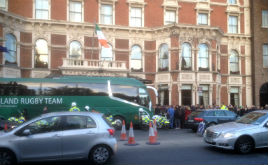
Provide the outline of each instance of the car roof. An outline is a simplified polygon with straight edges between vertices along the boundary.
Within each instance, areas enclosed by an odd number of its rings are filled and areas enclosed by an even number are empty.
[[[253,110],[255,111],[251,111],[254,112],[267,113],[268,113],[268,110]]]
[[[58,116],[71,115],[75,115],[90,116],[97,116],[95,117],[104,115],[102,113],[88,112],[74,112],[66,111],[62,111],[60,112],[53,112],[44,114],[39,117],[43,117]]]

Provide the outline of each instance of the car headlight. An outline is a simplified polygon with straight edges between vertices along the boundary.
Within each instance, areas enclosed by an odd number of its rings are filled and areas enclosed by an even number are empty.
[[[228,133],[221,135],[225,138],[229,138],[234,136],[235,135],[231,133]]]

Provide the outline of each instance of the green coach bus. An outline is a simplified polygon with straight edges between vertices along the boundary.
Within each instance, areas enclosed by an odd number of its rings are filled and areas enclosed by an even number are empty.
[[[114,120],[120,128],[124,119],[129,124],[131,120],[136,125],[140,124],[140,117],[142,114],[153,115],[152,103],[146,87],[142,82],[133,78],[117,77],[94,77],[72,76],[62,76],[64,77],[50,78],[0,78],[0,116],[7,118],[16,115],[17,112],[27,111],[28,117],[32,118],[41,114],[45,106],[47,106],[49,112],[58,111],[68,111],[71,107],[71,102],[76,102],[78,108],[83,111],[85,106],[89,106],[90,108],[107,115],[112,115]]]

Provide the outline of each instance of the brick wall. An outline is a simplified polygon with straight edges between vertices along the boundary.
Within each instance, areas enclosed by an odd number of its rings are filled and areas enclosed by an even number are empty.
[[[65,0],[51,0],[51,19],[60,20],[67,20],[67,1]],[[87,2],[86,0],[85,2]]]
[[[33,6],[33,0],[8,0],[8,11],[15,14],[26,17],[30,18],[34,17],[32,16]]]
[[[84,56],[85,54],[85,59],[88,59],[99,60],[99,53],[98,49],[97,49],[99,45],[98,38],[94,37],[86,37],[85,35],[84,40],[84,44],[85,44],[84,46],[89,48],[90,49],[85,49]]]
[[[211,18],[210,16],[211,22],[211,26],[218,27],[225,33],[227,32],[227,22],[226,7],[222,6],[219,6],[211,5],[211,9],[213,10],[211,13]]]
[[[182,7],[179,10],[179,22],[185,24],[196,24],[196,16],[195,3],[180,2],[179,5]]]
[[[31,33],[21,32],[20,35],[20,39],[21,43],[23,43],[20,47],[20,63],[21,67],[26,68],[31,68],[32,66],[32,53],[33,47],[31,46],[32,42],[32,35]],[[31,44],[29,45],[22,45],[24,44]]]
[[[63,62],[63,58],[66,58],[66,50],[67,52],[66,48],[62,47],[52,47],[51,50],[51,67],[52,69],[56,69],[60,66],[62,66]],[[51,45],[64,46],[66,45],[66,35],[64,35],[52,34],[51,37]]]
[[[154,0],[153,2],[150,0],[143,0],[148,4],[146,5],[145,6],[145,12],[144,17],[145,27],[149,27],[162,26],[163,24],[164,17],[163,13],[163,8],[162,6],[163,0]]]
[[[129,66],[129,51],[128,53],[129,47],[129,40],[125,39],[116,39],[115,42],[115,49],[118,49],[115,52],[115,60],[118,61],[125,61],[128,69]]]
[[[118,0],[115,6],[115,21],[116,25],[121,25],[128,26],[129,24],[129,6],[127,2],[127,0]]]
[[[145,41],[144,43],[145,47],[145,51],[149,51],[144,53],[145,59],[145,70],[143,71],[148,72],[155,72],[156,70],[156,53],[152,51],[154,51],[156,48],[156,41]],[[150,52],[151,50],[152,52]]]

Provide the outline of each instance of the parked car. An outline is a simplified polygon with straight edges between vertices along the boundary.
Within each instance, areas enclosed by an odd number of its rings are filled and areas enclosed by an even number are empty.
[[[194,111],[190,114],[185,122],[185,127],[188,128],[192,129],[193,131],[197,131],[198,126],[200,122],[205,122],[206,126],[207,127],[218,124],[232,121],[236,120],[238,116],[234,112],[226,110],[214,109],[209,109],[205,110],[200,110]]]
[[[105,164],[117,150],[117,142],[114,136],[114,130],[102,114],[87,112],[56,112],[42,115],[23,124],[11,130],[0,132],[0,164],[16,164],[17,162],[42,161],[78,159],[85,159],[89,160],[95,164]]]
[[[214,126],[207,128],[204,134],[204,141],[209,144],[216,147],[228,149],[234,149],[241,153],[247,153],[251,152],[255,148],[268,147],[268,110],[258,110],[260,111],[255,111],[247,114],[234,122],[226,123]]]

